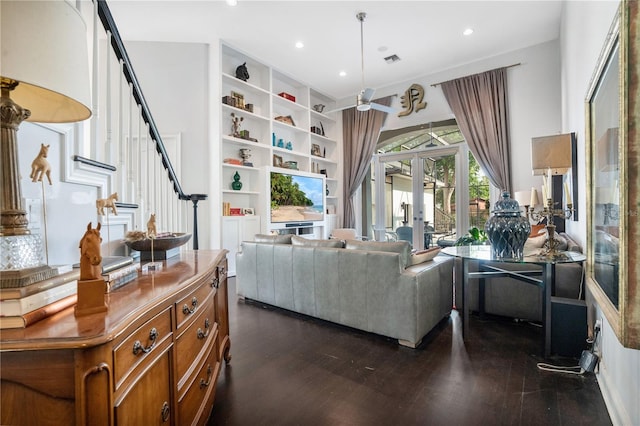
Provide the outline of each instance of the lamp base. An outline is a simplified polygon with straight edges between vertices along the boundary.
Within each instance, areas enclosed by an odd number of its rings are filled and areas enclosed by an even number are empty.
[[[24,235],[4,235],[0,236],[0,270],[19,270],[41,266],[42,262],[43,244],[40,234],[26,234]]]

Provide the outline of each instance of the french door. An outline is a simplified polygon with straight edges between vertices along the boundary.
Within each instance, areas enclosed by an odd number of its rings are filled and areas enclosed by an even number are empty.
[[[413,249],[420,250],[436,244],[438,238],[454,240],[466,231],[469,226],[468,209],[455,208],[455,206],[469,206],[468,176],[469,176],[468,148],[465,143],[455,145],[439,146],[374,155],[375,193],[375,202],[374,219],[375,238],[380,241],[388,238],[406,240],[412,244]]]

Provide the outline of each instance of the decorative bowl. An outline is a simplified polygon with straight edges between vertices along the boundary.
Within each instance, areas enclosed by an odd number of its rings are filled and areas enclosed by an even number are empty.
[[[174,254],[172,250],[177,248],[188,242],[191,237],[191,233],[173,233],[168,235],[158,237],[154,239],[145,238],[140,240],[133,241],[125,240],[126,245],[133,250],[139,251],[141,254],[141,260],[150,260],[152,248],[153,245],[153,259],[162,260],[177,254],[177,250]]]

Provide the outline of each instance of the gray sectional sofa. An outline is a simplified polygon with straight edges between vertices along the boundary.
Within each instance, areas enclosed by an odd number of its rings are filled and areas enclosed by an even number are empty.
[[[367,242],[351,240],[307,240],[294,236],[256,236],[257,241],[242,243],[241,250],[236,256],[236,287],[238,296],[395,339],[402,345],[415,348],[429,331],[450,314],[453,303],[453,275],[454,259],[442,254],[425,261],[424,257],[411,256],[408,242]]]

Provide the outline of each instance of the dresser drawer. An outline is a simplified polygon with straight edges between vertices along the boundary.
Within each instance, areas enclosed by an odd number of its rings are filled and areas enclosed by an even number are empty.
[[[218,325],[215,320],[215,305],[211,299],[200,307],[199,312],[195,313],[195,318],[180,335],[175,342],[176,363],[178,382],[178,390],[180,391],[183,387],[185,382],[197,366],[196,364],[203,358],[205,353],[212,347],[217,351],[217,344],[216,340],[218,331]]]
[[[171,338],[171,309],[168,308],[146,322],[132,333],[120,344],[114,348],[114,367],[115,385],[117,389],[136,366],[148,358],[153,358],[154,354],[154,350],[160,343],[166,339]]]
[[[205,304],[209,299],[213,299],[215,289],[214,284],[214,274],[212,273],[202,280],[200,285],[187,295],[176,302],[177,329],[184,327],[195,315],[199,311],[199,307]]]
[[[180,425],[204,424],[212,407],[215,394],[217,379],[220,367],[215,348],[211,348],[196,374],[192,376],[188,384],[187,390],[183,397],[179,398],[178,407],[178,421]],[[198,418],[200,423],[195,423]]]

